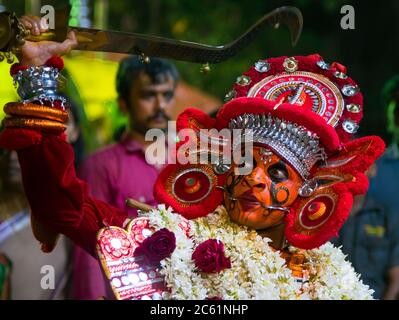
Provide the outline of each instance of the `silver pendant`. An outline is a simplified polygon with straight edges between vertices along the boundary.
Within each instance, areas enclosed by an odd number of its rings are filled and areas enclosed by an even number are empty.
[[[357,132],[357,131],[359,127],[357,123],[351,120],[345,120],[342,125],[343,129],[347,132],[352,134]]]
[[[316,179],[311,179],[309,180],[305,180],[302,185],[299,189],[298,192],[301,197],[308,197],[312,195],[316,190],[318,186]]]
[[[357,86],[349,85],[345,85],[341,90],[344,95],[347,96],[353,96],[359,92],[359,87]]]
[[[270,64],[266,61],[265,61],[260,60],[256,62],[254,66],[255,70],[261,73],[264,73],[270,70]]]
[[[317,63],[317,67],[318,65],[321,69],[325,70],[328,70],[330,67],[330,65],[324,61],[322,60],[318,61],[317,61],[316,65]]]

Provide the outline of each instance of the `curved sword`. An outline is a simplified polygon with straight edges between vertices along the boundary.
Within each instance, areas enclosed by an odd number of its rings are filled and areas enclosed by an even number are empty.
[[[50,40],[61,41],[65,39],[68,32],[73,31],[76,33],[79,45],[75,50],[95,51],[132,54],[160,57],[184,61],[199,63],[209,63],[213,64],[222,62],[234,56],[239,52],[250,44],[261,32],[265,27],[269,26],[276,27],[280,25],[286,25],[290,32],[293,46],[297,43],[302,32],[303,20],[300,10],[294,7],[281,7],[272,11],[264,16],[248,29],[245,33],[235,40],[227,44],[218,46],[205,45],[198,43],[142,34],[131,33],[116,31],[109,31],[85,28],[67,26],[70,7],[56,12],[55,22],[56,22],[55,30],[43,34],[39,36],[26,35],[25,31],[20,32],[25,40],[34,41]],[[0,37],[0,44],[5,42],[2,35]]]

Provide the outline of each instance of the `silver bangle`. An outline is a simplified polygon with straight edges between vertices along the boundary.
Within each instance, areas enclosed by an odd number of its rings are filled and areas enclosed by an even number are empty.
[[[24,70],[21,70],[13,76],[15,88],[18,84],[17,93],[21,98],[23,103],[37,101],[42,104],[46,101],[49,101],[53,107],[55,101],[60,100],[62,108],[67,100],[57,92],[61,89],[65,82],[65,78],[62,76],[57,68],[46,66],[40,66],[38,67],[30,67]]]

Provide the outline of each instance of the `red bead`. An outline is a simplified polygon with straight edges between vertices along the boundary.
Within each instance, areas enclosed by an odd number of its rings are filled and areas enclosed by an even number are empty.
[[[333,62],[331,65],[331,67],[336,69],[338,71],[342,73],[346,74],[347,70],[347,68],[343,65],[337,62]]]
[[[20,65],[22,64],[16,63],[12,65],[10,69],[10,75],[12,76],[16,75],[19,71],[28,69],[28,66],[24,66]]]
[[[62,58],[58,56],[54,56],[52,57],[46,61],[45,65],[50,67],[57,68],[60,72],[64,67],[64,62]]]

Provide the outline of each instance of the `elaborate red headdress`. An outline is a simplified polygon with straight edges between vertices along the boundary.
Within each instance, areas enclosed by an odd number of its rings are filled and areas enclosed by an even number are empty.
[[[317,54],[308,56],[281,57],[258,61],[250,69],[237,79],[233,89],[225,97],[229,100],[219,111],[215,120],[202,111],[192,108],[186,109],[177,119],[177,130],[188,128],[194,129],[200,137],[199,129],[253,129],[253,142],[267,145],[295,168],[305,181],[300,193],[286,218],[286,238],[292,245],[306,249],[318,247],[335,235],[347,217],[352,205],[354,195],[364,194],[368,187],[368,180],[364,173],[368,168],[384,151],[384,142],[378,137],[372,136],[351,140],[352,135],[357,131],[363,112],[363,98],[356,83],[346,73],[346,68],[338,63],[328,64]],[[217,164],[175,164],[166,166],[159,176],[154,189],[154,194],[157,201],[172,206],[175,211],[190,219],[207,215],[223,202],[223,192],[220,187],[224,185],[227,171],[222,163]],[[178,143],[178,152],[183,143]]]

